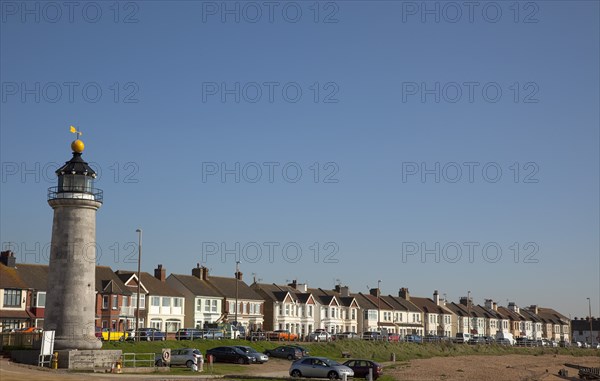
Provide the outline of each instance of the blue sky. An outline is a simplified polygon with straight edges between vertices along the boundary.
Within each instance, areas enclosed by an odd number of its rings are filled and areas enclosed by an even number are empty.
[[[194,2],[190,1],[82,2],[71,10],[64,3],[1,2],[0,70],[2,85],[0,123],[2,175],[0,202],[2,248],[12,247],[21,262],[44,262],[51,236],[52,211],[46,202],[46,189],[54,184],[53,169],[70,158],[71,124],[83,129],[84,157],[98,170],[105,200],[97,219],[98,263],[117,269],[135,269],[136,227],[144,230],[142,269],[150,272],[161,262],[169,272],[188,273],[200,261],[218,275],[232,275],[238,254],[245,277],[280,283],[293,279],[329,289],[339,281],[358,293],[381,282],[382,292],[395,294],[405,286],[415,295],[430,296],[436,289],[453,301],[470,292],[478,304],[488,297],[505,304],[552,306],[573,317],[587,315],[587,297],[591,297],[594,315],[600,315],[599,174],[599,2],[591,1],[481,2],[471,10],[461,2],[344,1],[328,2]]]

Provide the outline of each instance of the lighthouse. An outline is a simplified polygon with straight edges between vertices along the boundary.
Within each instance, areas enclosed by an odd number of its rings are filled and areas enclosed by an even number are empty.
[[[95,336],[95,277],[96,255],[96,213],[103,201],[103,195],[101,190],[94,188],[95,172],[81,156],[85,146],[79,137],[71,143],[72,158],[56,171],[59,186],[48,188],[48,203],[54,210],[44,326],[46,330],[55,330],[55,349],[70,349],[89,350],[101,348],[101,343]],[[82,134],[71,126],[71,133]]]

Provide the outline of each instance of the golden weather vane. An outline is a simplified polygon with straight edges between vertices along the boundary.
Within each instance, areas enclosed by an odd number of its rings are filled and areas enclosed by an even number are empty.
[[[76,134],[78,138],[71,143],[71,147],[73,151],[78,153],[82,153],[85,147],[84,142],[79,139],[82,134],[82,132],[72,125],[70,127],[70,132]]]

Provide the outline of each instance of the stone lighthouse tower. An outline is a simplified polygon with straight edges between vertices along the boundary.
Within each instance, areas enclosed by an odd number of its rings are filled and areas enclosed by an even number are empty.
[[[45,330],[55,330],[55,349],[101,349],[101,343],[95,336],[95,276],[96,254],[96,212],[102,204],[102,191],[93,187],[96,174],[81,157],[84,147],[83,141],[77,139],[71,143],[73,157],[57,170],[58,186],[48,188],[48,202],[54,211],[45,314]],[[71,126],[71,132],[79,133]]]

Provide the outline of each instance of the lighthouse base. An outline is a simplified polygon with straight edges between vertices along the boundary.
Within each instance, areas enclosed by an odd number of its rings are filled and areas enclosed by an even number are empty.
[[[58,368],[74,370],[81,370],[104,371],[112,369],[116,366],[117,361],[122,357],[122,350],[58,350]]]

